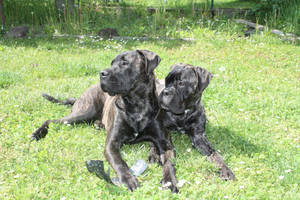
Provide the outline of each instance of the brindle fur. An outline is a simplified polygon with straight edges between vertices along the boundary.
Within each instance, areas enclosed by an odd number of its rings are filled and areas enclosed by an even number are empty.
[[[215,164],[220,170],[220,174],[223,179],[228,180],[235,179],[235,175],[227,166],[220,155],[215,150],[207,139],[205,130],[206,122],[207,121],[204,108],[201,99],[202,93],[208,85],[212,77],[211,73],[205,69],[200,67],[195,67],[187,64],[181,64],[176,64],[171,67],[171,71],[165,79],[165,88],[160,93],[160,106],[167,111],[164,120],[164,126],[170,130],[174,130],[184,132],[189,135],[192,145],[203,155],[207,156],[208,160]],[[150,156],[150,160],[156,160],[157,157],[155,147],[151,145]],[[162,86],[158,87],[162,89]]]
[[[131,144],[143,141],[150,141],[157,149],[163,169],[163,177],[161,182],[164,186],[167,183],[172,192],[179,192],[176,186],[177,182],[175,174],[175,168],[170,159],[175,155],[173,146],[166,131],[163,126],[163,120],[165,113],[159,107],[155,84],[154,70],[160,61],[159,56],[152,52],[144,50],[145,51],[132,51],[121,54],[113,60],[110,68],[101,72],[101,88],[111,95],[117,95],[115,98],[115,103],[108,107],[109,111],[105,109],[104,113],[113,113],[113,120],[107,125],[105,125],[107,132],[105,151],[105,157],[115,171],[120,181],[126,185],[131,190],[135,190],[139,185],[136,177],[130,173],[128,166],[121,156],[120,149],[123,144],[127,143]],[[103,121],[104,125],[107,123]]]
[[[124,184],[132,191],[136,189],[139,185],[136,177],[129,172],[128,166],[122,158],[120,153],[120,149],[123,144],[127,143],[131,144],[143,141],[149,141],[157,149],[158,161],[163,167],[163,177],[161,183],[168,186],[172,192],[178,192],[176,185],[177,182],[175,174],[176,170],[170,159],[176,155],[168,134],[163,126],[163,121],[165,112],[159,109],[158,97],[156,92],[154,70],[160,61],[159,56],[152,52],[145,50],[140,50],[121,53],[113,60],[109,69],[103,70],[100,74],[101,84],[96,84],[83,93],[81,97],[75,101],[71,114],[59,120],[48,120],[38,129],[33,134],[33,138],[39,140],[47,135],[50,122],[67,124],[79,123],[83,121],[88,121],[101,120],[107,132],[105,151],[105,156],[108,161],[115,171],[120,181]],[[64,103],[48,95],[47,99],[57,103]]]

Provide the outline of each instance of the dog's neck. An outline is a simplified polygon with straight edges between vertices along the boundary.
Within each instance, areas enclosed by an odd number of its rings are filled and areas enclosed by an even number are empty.
[[[155,110],[159,108],[158,103],[158,98],[156,92],[155,84],[155,80],[149,79],[151,80],[145,80],[136,85],[133,90],[131,90],[128,94],[122,95],[121,94],[121,99],[123,100],[125,108],[129,110],[133,110],[130,108],[133,108],[137,106],[142,106],[140,107],[145,108],[145,104],[149,103],[151,108],[151,109]],[[140,108],[139,108],[139,110],[144,110]]]
[[[128,117],[128,119],[133,126],[132,128],[137,132],[141,132],[148,126],[158,113],[159,109],[158,98],[156,93],[155,82],[155,78],[149,80],[139,81],[139,84],[131,91],[127,94],[121,96],[121,102]]]

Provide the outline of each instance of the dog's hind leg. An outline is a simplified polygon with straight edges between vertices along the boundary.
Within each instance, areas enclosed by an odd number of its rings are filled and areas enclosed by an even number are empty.
[[[53,103],[56,103],[64,105],[73,105],[75,103],[76,99],[74,98],[69,98],[65,100],[60,100],[53,97],[47,94],[43,93],[42,96],[49,101]]]
[[[148,156],[148,161],[151,163],[157,163],[161,164],[160,161],[160,157],[159,152],[158,150],[152,142],[149,142],[150,149],[149,158]]]
[[[87,110],[83,113],[78,112],[76,113],[72,113],[69,115],[61,119],[55,120],[48,120],[43,123],[32,135],[32,139],[38,141],[43,138],[45,138],[48,133],[48,131],[50,123],[70,124],[72,124],[84,122],[89,122],[95,120],[98,116],[98,114],[95,109],[91,108]]]
[[[101,123],[98,123],[101,119],[104,103],[106,99],[106,95],[101,89],[99,84],[95,84],[86,90],[77,100],[73,99],[68,99],[65,101],[61,101],[49,95],[43,93],[43,97],[52,102],[67,105],[73,105],[71,114],[60,119],[56,120],[48,120],[43,123],[41,127],[36,130],[32,135],[32,138],[38,141],[43,138],[47,135],[50,123],[71,124],[86,122],[98,121],[97,127],[101,127]]]

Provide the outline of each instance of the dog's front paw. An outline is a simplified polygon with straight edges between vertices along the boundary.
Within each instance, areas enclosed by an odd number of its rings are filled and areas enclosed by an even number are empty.
[[[172,192],[173,193],[178,193],[179,191],[176,185],[177,185],[176,172],[175,168],[171,162],[169,161],[167,161],[163,166],[163,178],[161,182],[163,188],[169,188]]]
[[[132,191],[136,190],[139,186],[139,184],[137,178],[133,175],[128,172],[121,176],[120,180],[122,184],[125,184],[130,191]]]
[[[173,181],[172,183],[172,180],[166,180],[164,179],[161,181],[162,187],[163,188],[165,189],[168,188],[170,189],[172,193],[178,193],[179,191],[176,185],[177,184],[177,180],[176,182]]]
[[[225,181],[229,180],[233,180],[235,179],[235,175],[234,174],[227,166],[223,166],[220,170],[220,174],[221,178],[225,180]]]

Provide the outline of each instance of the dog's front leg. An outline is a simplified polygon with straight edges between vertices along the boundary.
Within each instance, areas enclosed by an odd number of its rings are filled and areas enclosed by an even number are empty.
[[[122,158],[120,153],[120,149],[122,145],[122,137],[124,137],[120,132],[120,128],[113,128],[108,134],[106,141],[105,154],[105,156],[107,160],[115,171],[121,183],[126,185],[129,190],[134,191],[139,186],[138,181],[135,176],[130,173],[128,165],[125,162]]]
[[[163,169],[163,177],[161,182],[163,186],[163,187],[167,187],[174,193],[178,193],[179,190],[178,189],[176,185],[177,185],[176,170],[173,163],[172,164],[171,159],[175,157],[174,148],[166,150],[161,156],[160,155]]]
[[[149,147],[154,151],[158,152],[160,160],[159,164],[162,164],[163,172],[163,177],[161,181],[163,187],[166,187],[170,189],[173,193],[177,193],[178,192],[178,188],[176,186],[177,182],[176,175],[176,170],[173,163],[172,164],[171,159],[175,157],[175,152],[174,147],[168,134],[163,128],[162,123],[158,121],[155,121],[152,125],[150,130],[149,128],[148,133],[152,136],[150,141],[154,143]]]
[[[225,163],[223,159],[215,150],[207,139],[205,133],[205,131],[200,131],[196,129],[197,130],[194,129],[191,134],[189,134],[190,139],[191,139],[193,146],[201,153],[206,156],[208,160],[216,165],[220,170],[220,176],[225,180],[231,180],[235,179],[235,175],[234,174],[228,167]]]

